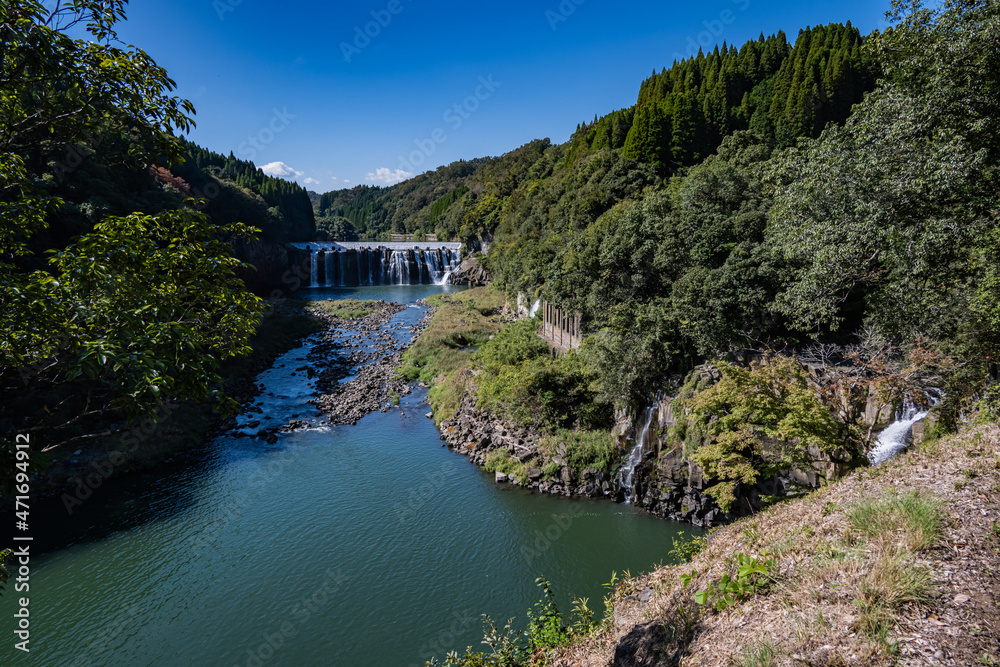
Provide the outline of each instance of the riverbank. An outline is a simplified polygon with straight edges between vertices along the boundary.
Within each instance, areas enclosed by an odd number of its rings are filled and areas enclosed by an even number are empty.
[[[494,475],[497,483],[509,483],[545,493],[569,496],[605,497],[614,493],[609,469],[615,459],[616,443],[610,431],[610,411],[594,405],[594,398],[586,389],[590,377],[574,355],[553,359],[547,344],[536,335],[536,322],[520,320],[502,293],[491,287],[480,287],[455,295],[437,295],[426,300],[434,309],[428,327],[404,358],[403,375],[432,384],[429,399],[434,417],[446,445]],[[588,416],[604,413],[605,429],[579,427],[585,417],[582,408],[589,408]]]
[[[666,567],[622,582],[616,590],[614,613],[599,631],[561,650],[552,664],[564,667],[679,665],[991,665],[1000,660],[1000,428],[992,424],[921,446],[880,466],[860,470],[804,498],[780,504],[714,532],[703,551],[686,564]],[[721,611],[717,610],[717,586],[726,573],[738,581],[740,554],[769,564],[764,572],[745,577],[761,584],[756,593],[748,587]],[[697,591],[709,590],[709,605],[698,604]]]
[[[71,504],[109,479],[154,469],[197,450],[209,437],[224,430],[233,423],[233,418],[224,419],[213,411],[210,405],[185,403],[167,400],[152,418],[137,420],[122,431],[118,423],[108,420],[107,428],[118,432],[111,436],[93,439],[84,447],[67,446],[50,452],[44,469],[32,483],[33,491],[38,499],[62,495]],[[220,368],[224,392],[243,405],[253,399],[258,391],[254,381],[258,374],[271,366],[275,359],[309,335],[330,327],[343,313],[337,313],[319,303],[296,299],[267,300],[267,309],[252,343],[252,351],[248,356],[227,361]]]

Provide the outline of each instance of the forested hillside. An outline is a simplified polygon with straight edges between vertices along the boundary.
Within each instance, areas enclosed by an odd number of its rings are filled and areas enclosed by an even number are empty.
[[[312,208],[302,187],[263,175],[253,164],[211,153],[178,138],[193,127],[193,105],[171,94],[175,84],[145,52],[118,42],[114,28],[124,16],[124,1],[86,0],[48,8],[33,2],[5,3],[0,12],[5,45],[0,56],[0,199],[0,388],[3,398],[3,429],[21,428],[48,449],[69,442],[85,443],[120,432],[133,419],[153,416],[168,401],[190,401],[235,407],[219,390],[221,361],[245,354],[260,319],[261,303],[240,279],[257,273],[232,255],[254,249],[254,226],[267,241],[309,239],[314,233]],[[86,26],[87,40],[70,33],[73,25]]]
[[[970,395],[995,363],[998,317],[996,177],[998,98],[996,6],[990,3],[952,3],[935,12],[896,2],[891,29],[864,38],[850,25],[819,26],[801,31],[792,47],[780,33],[736,47],[724,45],[654,74],[641,84],[636,105],[581,125],[566,145],[537,140],[503,156],[449,165],[388,188],[360,188],[323,194],[319,212],[348,218],[363,234],[426,230],[478,246],[481,236],[493,241],[482,261],[501,288],[583,312],[589,350],[606,400],[634,405],[647,399],[648,392],[700,362],[744,347],[802,349],[817,342],[874,355],[904,356],[916,342],[962,362],[949,396]]]

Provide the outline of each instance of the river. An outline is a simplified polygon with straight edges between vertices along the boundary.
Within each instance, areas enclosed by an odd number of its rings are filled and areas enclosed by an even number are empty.
[[[427,658],[470,645],[483,650],[481,613],[524,623],[524,613],[541,595],[533,579],[545,575],[568,613],[570,594],[587,597],[596,610],[612,571],[639,573],[666,559],[673,537],[694,532],[690,527],[663,521],[625,504],[547,496],[492,482],[494,478],[443,446],[428,413],[425,390],[417,388],[389,412],[369,414],[354,426],[322,426],[309,404],[310,383],[301,371],[309,341],[282,357],[260,377],[264,415],[285,424],[296,413],[312,427],[282,435],[273,446],[256,439],[216,438],[194,453],[154,473],[133,476],[103,485],[69,517],[61,505],[38,509],[45,530],[37,532],[31,567],[31,657],[15,650],[10,636],[0,645],[0,664],[133,666],[332,665],[422,665]],[[308,298],[369,298],[410,302],[449,287],[428,286],[309,290]],[[421,317],[423,309],[415,306],[395,315],[391,324],[401,331]],[[3,616],[9,619],[15,604],[11,581],[0,603]]]

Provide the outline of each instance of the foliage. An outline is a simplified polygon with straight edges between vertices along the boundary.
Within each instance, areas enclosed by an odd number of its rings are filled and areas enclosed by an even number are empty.
[[[519,635],[513,627],[513,619],[507,620],[502,629],[498,629],[489,616],[484,615],[485,632],[483,641],[490,649],[490,653],[474,652],[469,646],[461,656],[456,652],[448,653],[443,663],[434,658],[424,664],[428,667],[515,667],[523,665],[541,666],[549,664],[552,650],[569,642],[572,638],[589,634],[594,629],[591,620],[592,612],[587,608],[586,599],[574,601],[575,620],[569,625],[559,611],[549,583],[545,578],[539,578],[534,581],[543,591],[542,599],[527,611],[527,628]]]
[[[712,606],[713,602],[718,612],[734,606],[741,600],[766,591],[771,585],[774,573],[775,561],[767,552],[762,552],[757,558],[741,553],[736,554],[737,572],[732,575],[727,573],[722,575],[719,581],[710,583],[708,588],[697,592],[694,597],[697,604]],[[697,570],[680,576],[686,589],[693,579],[698,576]]]
[[[707,537],[703,535],[699,536],[695,535],[689,539],[683,539],[680,541],[672,539],[672,547],[668,552],[671,558],[679,563],[688,563],[698,554],[702,552],[706,547],[708,542]]]
[[[237,224],[221,230],[210,223],[204,214],[182,210],[107,219],[50,260],[54,276],[46,272],[18,273],[5,266],[0,278],[4,286],[0,377],[7,392],[20,386],[20,401],[35,395],[36,400],[55,388],[75,384],[79,389],[50,410],[46,424],[29,429],[53,428],[59,431],[110,409],[123,411],[128,417],[150,414],[168,397],[183,396],[202,401],[215,398],[228,410],[236,406],[217,392],[219,362],[249,352],[249,341],[260,318],[261,300],[247,293],[232,271],[241,264],[229,255],[228,244],[217,237],[219,233],[248,235],[253,230]]]
[[[427,328],[414,343],[404,352],[401,372],[410,378],[433,384],[428,397],[437,423],[450,418],[457,409],[466,385],[460,374],[467,366],[476,346],[485,342],[500,329],[496,316],[504,301],[503,294],[491,288],[476,288],[456,293],[435,295],[427,299],[427,303],[436,308]]]
[[[559,429],[551,434],[543,435],[539,444],[539,451],[549,456],[554,456],[559,444],[565,445],[564,459],[567,465],[579,474],[587,468],[592,467],[599,471],[610,472],[617,453],[617,445],[614,438],[608,430],[577,430]]]
[[[158,155],[177,159],[182,149],[171,135],[172,128],[185,132],[193,126],[191,102],[169,95],[176,85],[146,53],[134,47],[119,48],[115,25],[124,18],[125,0],[79,0],[57,4],[51,9],[36,0],[16,0],[0,6],[0,25],[3,31],[3,51],[0,57],[0,153],[29,154],[45,143],[65,144],[81,140],[97,130],[122,132],[132,139],[121,159],[142,170]],[[88,32],[89,39],[75,39],[69,36],[81,26]]]
[[[346,218],[342,217],[328,217],[326,218],[318,218],[316,221],[317,232],[326,235],[329,240],[350,242],[359,240],[359,236],[356,228],[352,222]]]
[[[711,439],[691,453],[691,458],[703,467],[708,477],[718,482],[707,490],[727,512],[734,501],[736,483],[753,485],[759,477],[811,461],[810,447],[829,452],[839,444],[840,430],[829,409],[809,387],[804,369],[795,361],[786,357],[775,357],[763,364],[753,363],[747,368],[718,362],[722,377],[719,382],[694,396],[686,404],[690,421],[703,427]]]
[[[481,346],[472,358],[472,365],[476,372],[478,405],[523,424],[533,424],[549,429],[579,427],[589,429],[608,425],[611,415],[606,405],[597,404],[595,370],[584,355],[571,352],[553,360],[548,344],[537,335],[539,323],[535,320],[523,320],[509,326]]]

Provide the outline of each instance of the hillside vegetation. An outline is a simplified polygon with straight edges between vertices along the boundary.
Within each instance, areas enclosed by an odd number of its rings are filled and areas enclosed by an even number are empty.
[[[996,198],[1000,107],[996,3],[951,1],[934,11],[895,1],[888,30],[863,37],[849,24],[804,29],[791,46],[782,33],[681,61],[642,82],[636,105],[581,125],[566,145],[537,140],[502,156],[452,164],[388,188],[358,188],[323,194],[318,210],[345,217],[365,233],[429,231],[490,250],[480,261],[511,299],[519,293],[581,312],[602,400],[634,411],[649,400],[651,388],[666,387],[704,359],[725,358],[744,348],[769,348],[801,353],[818,342],[870,369],[878,359],[898,368],[916,347],[953,359],[955,372],[944,378],[943,426],[952,427],[961,408],[989,379],[997,358],[1000,292]]]

